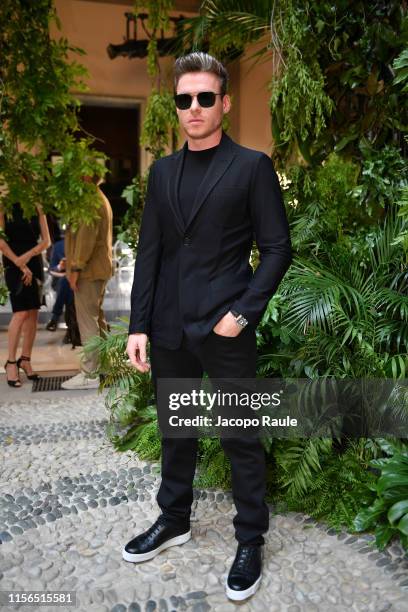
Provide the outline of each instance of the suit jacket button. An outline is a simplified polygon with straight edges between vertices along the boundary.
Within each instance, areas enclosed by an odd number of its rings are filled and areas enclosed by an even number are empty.
[[[191,243],[191,237],[186,235],[184,238],[184,242],[182,243],[186,246],[189,246]]]

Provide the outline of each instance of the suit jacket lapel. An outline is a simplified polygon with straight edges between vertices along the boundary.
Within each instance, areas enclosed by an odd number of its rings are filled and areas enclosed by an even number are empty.
[[[213,157],[205,175],[199,187],[194,200],[188,221],[185,230],[190,226],[209,194],[221,178],[229,166],[234,156],[232,144],[232,141],[223,131],[220,143]]]
[[[181,211],[179,199],[179,189],[184,161],[188,146],[187,140],[183,147],[174,157],[174,175],[169,177],[168,186],[168,196],[169,202],[174,214],[177,227],[180,233],[183,234],[193,221],[201,207],[212,190],[228,168],[234,156],[232,141],[223,131],[221,140],[216,152],[213,157],[194,199],[187,224],[185,224]]]
[[[181,150],[176,155],[174,158],[174,170],[173,175],[169,177],[168,184],[168,199],[171,207],[174,214],[177,227],[180,233],[184,235],[185,227],[184,219],[181,213],[179,198],[179,188],[185,155],[187,150],[187,141]]]

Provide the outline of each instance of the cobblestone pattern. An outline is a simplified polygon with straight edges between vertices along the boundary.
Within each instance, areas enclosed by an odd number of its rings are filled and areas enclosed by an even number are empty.
[[[111,612],[224,611],[231,610],[273,612],[384,611],[408,612],[408,558],[399,545],[394,544],[381,554],[376,550],[370,535],[354,536],[336,532],[301,514],[272,515],[264,549],[264,572],[261,586],[256,595],[245,603],[234,604],[226,599],[224,585],[236,548],[232,519],[235,513],[230,492],[195,490],[192,519],[192,539],[184,545],[165,551],[147,563],[131,564],[121,559],[121,547],[136,534],[148,527],[159,514],[155,499],[160,478],[157,465],[140,461],[131,453],[116,453],[105,439],[100,437],[106,415],[102,396],[88,396],[70,404],[66,399],[25,405],[13,404],[1,409],[1,423],[10,436],[2,451],[2,480],[0,488],[0,577],[2,590],[76,590],[79,611]],[[19,432],[36,432],[39,441],[26,445]],[[82,430],[87,433],[87,437],[72,438]],[[59,612],[73,608],[45,607]]]
[[[38,424],[22,426],[17,428],[8,426],[4,427],[0,427],[0,445],[15,444],[23,444],[27,445],[34,444],[39,444],[44,441],[49,442],[56,442],[70,440],[89,439],[97,437],[102,438],[107,423],[106,419],[98,421],[95,420],[90,422],[84,421],[79,421],[71,425],[57,423],[53,423],[43,426]]]

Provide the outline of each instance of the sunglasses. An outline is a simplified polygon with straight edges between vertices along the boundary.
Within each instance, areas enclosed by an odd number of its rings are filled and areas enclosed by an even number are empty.
[[[178,94],[174,95],[175,104],[177,108],[181,110],[185,110],[190,108],[194,97],[197,97],[198,104],[202,107],[207,108],[214,106],[216,99],[217,95],[223,96],[224,94],[220,93],[216,93],[210,91],[206,92],[201,92],[194,96],[186,93],[182,94]]]

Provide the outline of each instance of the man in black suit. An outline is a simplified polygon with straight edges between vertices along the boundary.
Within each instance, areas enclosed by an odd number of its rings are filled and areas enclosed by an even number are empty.
[[[188,139],[181,150],[154,162],[150,171],[145,205],[141,224],[131,300],[131,312],[127,352],[134,367],[141,372],[148,372],[150,366],[146,358],[147,343],[149,339],[152,376],[156,392],[158,378],[201,378],[205,370],[210,378],[256,378],[256,328],[270,300],[291,262],[291,248],[288,224],[278,180],[270,158],[263,153],[240,146],[231,140],[222,130],[223,115],[230,110],[230,98],[226,92],[228,76],[224,66],[208,54],[195,52],[177,59],[175,66],[175,101],[180,122]],[[233,495],[237,513],[233,520],[238,547],[226,584],[227,596],[233,600],[244,600],[255,592],[261,579],[263,533],[267,532],[269,515],[265,500],[265,452],[259,438],[221,438],[221,444],[231,462]],[[150,559],[167,547],[186,542],[190,537],[190,515],[193,496],[192,485],[196,466],[197,438],[170,438],[162,437],[162,479],[157,501],[162,513],[153,525],[124,546],[123,556],[127,561],[138,562]],[[260,254],[260,262],[254,274],[248,262],[254,237]]]

